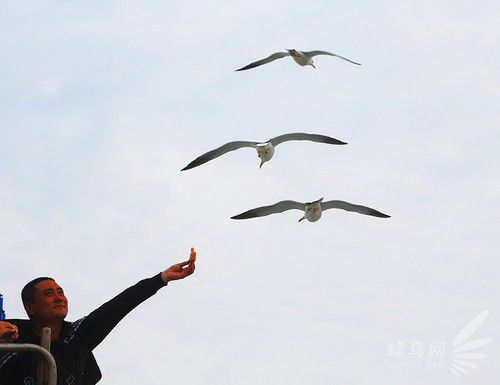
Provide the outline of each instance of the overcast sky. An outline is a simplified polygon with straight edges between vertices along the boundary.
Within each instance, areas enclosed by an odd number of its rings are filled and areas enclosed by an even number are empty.
[[[80,318],[127,287],[187,257],[191,246],[198,250],[197,271],[187,280],[172,283],[129,315],[95,351],[106,384],[164,383],[186,385],[475,384],[490,383],[500,375],[499,263],[500,187],[500,5],[494,1],[355,2],[351,1],[254,1],[250,2],[72,1],[3,1],[0,9],[0,284],[8,318],[25,318],[19,295],[25,283],[37,276],[52,275],[64,288],[69,299],[68,321]],[[349,143],[343,147],[301,142],[279,145],[273,159],[259,170],[259,160],[252,149],[239,150],[187,172],[178,171],[197,156],[231,140],[266,140],[275,135],[297,131],[326,134]],[[299,210],[247,221],[231,221],[229,217],[249,209],[287,199],[310,201],[321,197],[368,205],[392,216],[387,220],[336,210],[326,211],[319,222],[299,222]],[[453,338],[483,311],[490,311],[471,339],[487,338],[492,340],[475,351],[489,355],[473,361],[478,366],[456,377],[449,369]],[[331,51],[362,63],[360,67],[326,55],[314,58],[317,69],[298,67],[289,57],[249,71],[233,72],[250,62],[288,48]],[[446,342],[443,359],[429,358],[431,343]],[[423,366],[443,361],[444,367],[432,369]],[[410,360],[423,367],[404,367]],[[392,347],[401,346],[398,357]]]

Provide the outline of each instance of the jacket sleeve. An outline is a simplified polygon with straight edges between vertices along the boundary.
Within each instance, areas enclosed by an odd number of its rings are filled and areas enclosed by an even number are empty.
[[[141,303],[155,294],[161,287],[166,286],[159,274],[153,277],[139,281],[138,283],[128,288],[121,293],[92,312],[86,317],[75,323],[79,323],[74,332],[80,343],[84,343],[92,351],[127,314]]]

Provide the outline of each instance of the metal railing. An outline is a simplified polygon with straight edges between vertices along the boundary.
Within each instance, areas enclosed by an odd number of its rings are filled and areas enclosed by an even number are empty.
[[[44,328],[42,332],[42,346],[34,344],[18,343],[0,343],[0,353],[7,353],[11,352],[16,353],[36,353],[40,355],[40,359],[37,384],[57,385],[57,371],[55,359],[49,351],[51,330],[48,328]]]

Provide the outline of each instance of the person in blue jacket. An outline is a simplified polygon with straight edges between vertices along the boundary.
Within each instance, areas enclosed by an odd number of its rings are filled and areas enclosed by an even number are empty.
[[[185,278],[193,273],[195,269],[196,252],[192,248],[189,260],[174,265],[153,277],[142,280],[127,289],[86,316],[74,322],[64,321],[68,311],[68,301],[63,290],[53,278],[41,277],[30,281],[23,289],[21,295],[29,320],[11,319],[3,323],[6,330],[3,342],[28,343],[39,344],[42,328],[51,327],[51,352],[57,362],[57,385],[94,385],[101,379],[102,375],[92,351],[128,313],[171,281]],[[38,356],[11,352],[0,355],[0,385],[18,385],[35,384],[37,370]]]

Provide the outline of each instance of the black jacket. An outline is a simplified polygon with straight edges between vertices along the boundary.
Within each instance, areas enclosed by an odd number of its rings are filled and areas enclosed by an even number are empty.
[[[59,338],[51,343],[51,352],[56,360],[58,375],[57,385],[94,385],[100,380],[102,376],[92,351],[129,312],[141,303],[153,295],[165,284],[159,274],[151,278],[142,280],[133,286],[127,289],[86,316],[74,322],[64,322]],[[0,385],[18,385],[35,384],[38,356],[34,354],[18,353],[6,353],[0,356]],[[31,324],[29,320],[5,320],[18,326],[19,332],[19,339],[14,342],[40,344],[40,337],[34,335],[31,330]]]

